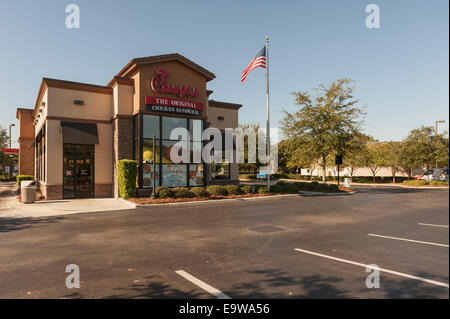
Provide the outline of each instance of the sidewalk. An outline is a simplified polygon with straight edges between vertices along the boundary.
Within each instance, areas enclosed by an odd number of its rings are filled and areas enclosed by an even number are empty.
[[[11,218],[22,217],[33,218],[53,216],[90,212],[111,211],[133,209],[132,205],[126,201],[122,200],[117,200],[113,198],[100,198],[78,199],[50,200],[46,200],[38,201],[32,204],[24,204],[19,202],[17,198],[17,192],[15,192],[15,182],[11,183],[0,183],[0,218],[5,217]]]

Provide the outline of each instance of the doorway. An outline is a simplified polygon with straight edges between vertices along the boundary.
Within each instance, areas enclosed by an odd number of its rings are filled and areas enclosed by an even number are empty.
[[[63,198],[90,198],[94,197],[94,145],[70,144],[63,144]]]

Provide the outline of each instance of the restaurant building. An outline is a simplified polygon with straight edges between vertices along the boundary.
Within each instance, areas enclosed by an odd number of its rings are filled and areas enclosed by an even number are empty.
[[[34,109],[18,108],[16,116],[20,124],[19,151],[19,174],[34,175],[44,196],[49,199],[97,197],[118,197],[118,161],[122,159],[136,159],[139,164],[138,185],[139,195],[148,197],[153,186],[152,175],[153,163],[153,137],[155,137],[156,159],[155,169],[156,173],[155,184],[169,187],[182,186],[190,187],[214,184],[238,184],[238,164],[222,161],[209,164],[193,160],[193,153],[199,152],[206,141],[202,140],[202,131],[208,127],[214,127],[224,132],[225,128],[234,128],[238,126],[238,111],[242,105],[211,100],[212,91],[207,89],[207,83],[215,78],[214,74],[177,53],[133,59],[104,86],[45,78],[41,82]],[[169,135],[173,128],[186,128],[190,134],[190,161],[175,164],[169,155],[171,149],[178,141]]]

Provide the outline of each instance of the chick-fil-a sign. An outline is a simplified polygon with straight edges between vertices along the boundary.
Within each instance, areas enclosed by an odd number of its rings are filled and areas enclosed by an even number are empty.
[[[197,88],[195,88],[188,86],[181,86],[179,87],[174,84],[167,84],[167,77],[169,76],[169,72],[161,68],[157,70],[151,81],[151,87],[154,92],[161,93],[168,93],[178,95],[183,98],[184,97],[198,97],[199,95]]]

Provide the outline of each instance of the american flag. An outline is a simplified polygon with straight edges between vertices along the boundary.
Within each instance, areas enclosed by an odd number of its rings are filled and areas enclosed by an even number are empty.
[[[243,72],[241,78],[241,82],[244,84],[247,76],[250,71],[258,67],[266,68],[266,47],[265,45],[253,59],[246,69]]]

